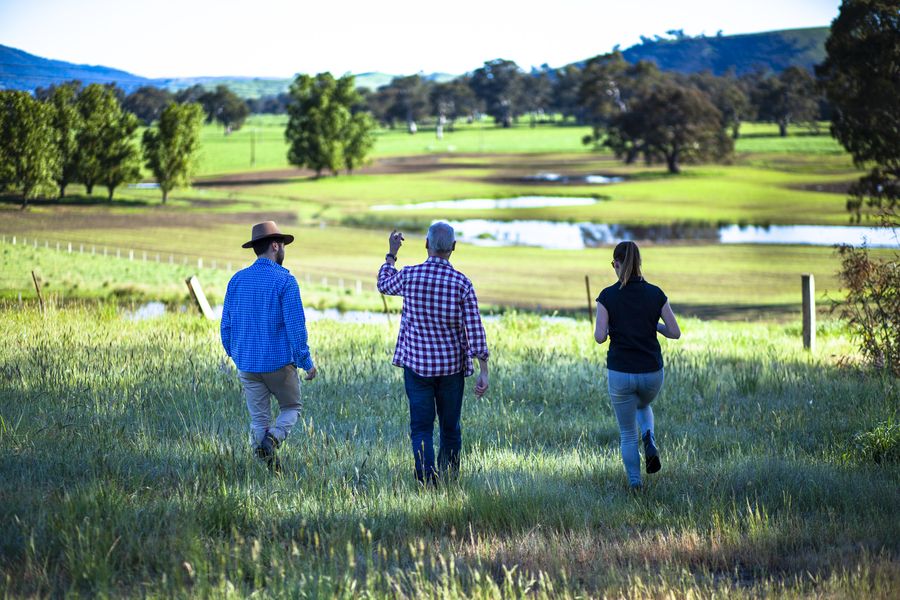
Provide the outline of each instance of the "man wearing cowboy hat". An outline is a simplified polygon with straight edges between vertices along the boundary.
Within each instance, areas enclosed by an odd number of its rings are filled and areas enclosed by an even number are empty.
[[[306,371],[305,381],[312,380],[317,375],[307,342],[304,311],[296,279],[282,266],[285,246],[295,240],[292,235],[282,233],[273,221],[253,225],[251,240],[243,244],[243,248],[253,248],[258,259],[251,265],[237,272],[231,279],[227,287],[220,329],[222,343],[226,352],[236,364],[249,410],[252,439],[256,455],[271,467],[276,468],[275,450],[286,437],[297,420],[302,405],[297,367]],[[275,396],[279,404],[279,414],[273,425],[270,404],[270,395]]]

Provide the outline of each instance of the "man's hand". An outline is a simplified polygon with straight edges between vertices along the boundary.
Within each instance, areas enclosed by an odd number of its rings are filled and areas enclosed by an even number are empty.
[[[486,370],[482,370],[479,374],[476,380],[475,389],[475,393],[476,397],[481,398],[487,390],[489,386],[489,379],[488,374]]]
[[[309,381],[313,380],[316,376],[317,375],[317,371],[316,367],[313,367],[313,368],[307,371],[306,372],[304,379],[305,381]]]
[[[396,256],[404,240],[403,234],[395,229],[390,235],[389,240],[389,252]]]

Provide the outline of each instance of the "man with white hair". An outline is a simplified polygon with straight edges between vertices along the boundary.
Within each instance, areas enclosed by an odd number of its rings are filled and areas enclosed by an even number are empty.
[[[470,280],[451,266],[449,259],[456,246],[453,227],[443,222],[435,222],[428,230],[425,247],[429,256],[424,263],[397,270],[395,266],[398,252],[404,240],[402,233],[395,230],[390,235],[388,252],[378,274],[377,287],[384,294],[402,296],[404,300],[398,339],[392,363],[404,369],[404,383],[410,410],[410,436],[414,455],[416,479],[422,484],[436,484],[439,474],[455,477],[460,468],[461,428],[460,418],[465,379],[474,373],[473,356],[478,358],[480,370],[475,386],[475,395],[481,397],[488,388],[488,348],[474,289]],[[433,434],[435,415],[439,421],[440,439],[436,469],[433,442]]]

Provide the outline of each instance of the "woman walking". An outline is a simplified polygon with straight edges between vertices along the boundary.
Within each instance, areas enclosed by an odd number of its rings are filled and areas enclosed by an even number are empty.
[[[612,265],[618,277],[618,281],[601,292],[597,299],[596,326],[594,336],[597,343],[602,345],[609,337],[610,345],[607,356],[608,388],[612,405],[619,425],[621,454],[631,489],[640,489],[642,484],[638,446],[639,439],[643,441],[646,473],[656,473],[662,468],[659,453],[655,443],[653,410],[650,405],[661,389],[664,379],[663,361],[657,334],[677,340],[681,333],[674,314],[666,296],[660,288],[649,283],[642,277],[640,251],[633,241],[624,241],[614,248]]]

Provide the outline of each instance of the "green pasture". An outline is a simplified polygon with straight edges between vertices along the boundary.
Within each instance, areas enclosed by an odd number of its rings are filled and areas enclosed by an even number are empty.
[[[591,133],[590,127],[556,122],[540,122],[533,128],[526,117],[512,128],[504,129],[486,118],[472,123],[457,122],[452,131],[445,128],[443,139],[437,140],[433,124],[423,123],[416,134],[408,134],[404,123],[393,129],[377,130],[373,158],[430,154],[589,154],[595,151],[581,142],[582,138]],[[249,118],[241,130],[225,135],[224,128],[215,123],[203,127],[199,175],[211,175],[244,171],[289,168],[284,132],[287,122],[287,116],[256,115]],[[820,124],[817,131],[799,127],[791,127],[787,138],[778,137],[777,125],[769,123],[746,123],[741,126],[741,137],[737,140],[735,150],[739,156],[749,153],[795,154],[842,157],[847,155],[840,145],[829,135],[827,124]]]
[[[190,314],[143,322],[127,321],[112,304],[93,309],[0,309],[0,481],[0,594],[4,597],[347,597],[393,598],[628,597],[776,597],[895,598],[900,579],[898,381],[855,368],[852,342],[838,323],[823,323],[819,332],[820,351],[813,357],[799,349],[797,325],[725,324],[683,319],[683,339],[664,343],[666,383],[654,406],[663,469],[639,496],[628,493],[618,450],[618,431],[607,397],[603,354],[584,323],[551,323],[517,313],[486,325],[492,355],[491,388],[482,400],[467,393],[463,410],[463,463],[459,482],[425,492],[413,483],[401,373],[389,363],[397,326],[310,324],[310,343],[321,374],[303,388],[304,416],[281,451],[283,475],[274,477],[252,457],[246,437],[247,415],[236,374],[219,345],[217,325]]]
[[[491,210],[456,209],[402,210],[369,213],[368,218],[380,221],[418,219],[424,220],[480,218],[508,220],[523,219],[581,221],[609,223],[652,224],[683,222],[774,224],[847,224],[849,220],[844,204],[845,195],[814,189],[819,186],[848,182],[848,173],[811,174],[793,173],[747,166],[708,166],[689,168],[683,175],[669,176],[641,167],[624,167],[608,159],[598,159],[563,170],[627,177],[625,182],[608,185],[558,185],[528,182],[525,178],[548,171],[547,167],[564,163],[565,157],[524,160],[520,157],[503,156],[490,158],[438,160],[432,170],[420,173],[388,174],[361,174],[316,180],[304,177],[227,188],[235,199],[244,194],[268,197],[278,202],[292,201],[316,205],[320,218],[344,219],[349,215],[359,221],[361,212],[379,204],[414,204],[418,202],[475,198],[504,198],[528,195],[595,197],[603,201],[586,206]]]
[[[669,176],[662,166],[625,165],[606,151],[594,151],[579,142],[588,129],[571,125],[541,124],[533,128],[524,123],[509,129],[499,128],[487,121],[461,125],[439,142],[425,125],[413,136],[399,129],[379,131],[372,165],[355,174],[313,179],[304,171],[292,176],[285,159],[284,117],[254,117],[242,130],[225,137],[221,129],[209,125],[204,131],[202,172],[208,175],[259,170],[288,169],[277,175],[246,176],[243,182],[226,182],[202,192],[230,200],[220,206],[222,210],[239,210],[255,198],[278,203],[291,202],[306,215],[332,220],[345,220],[349,214],[357,225],[363,212],[374,204],[399,204],[439,200],[540,195],[603,197],[604,202],[591,206],[499,211],[453,211],[452,218],[546,219],[641,224],[684,222],[774,224],[847,224],[843,189],[858,176],[845,151],[828,135],[826,123],[815,132],[794,126],[787,138],[779,138],[774,124],[747,123],[737,144],[734,165],[685,166],[683,175]],[[608,186],[534,183],[526,178],[548,172],[570,175],[600,174],[626,177],[625,182]],[[397,212],[367,216],[381,224],[387,218],[395,220],[450,218],[446,212]],[[256,136],[258,161],[252,169],[249,162],[249,139]],[[177,191],[176,197],[196,197],[197,190]]]

